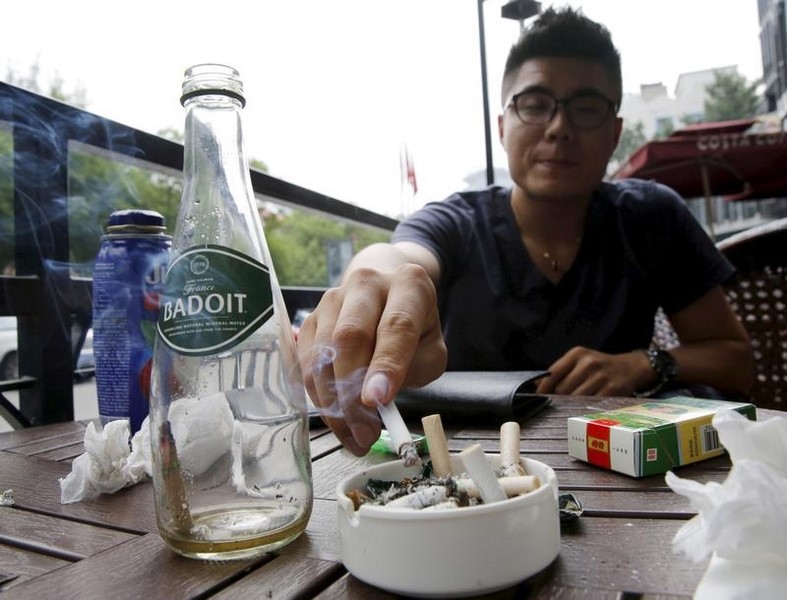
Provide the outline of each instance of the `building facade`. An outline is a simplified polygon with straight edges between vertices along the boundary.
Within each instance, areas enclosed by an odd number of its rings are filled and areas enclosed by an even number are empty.
[[[737,66],[727,66],[680,74],[672,97],[663,83],[644,84],[640,86],[640,94],[625,93],[623,97],[620,112],[625,122],[631,125],[641,122],[646,139],[664,137],[673,131],[691,123],[702,122],[704,114],[704,104],[706,97],[706,87],[714,82],[716,73],[728,75],[738,73]]]
[[[780,116],[783,126],[787,123],[787,14],[785,10],[785,0],[758,0],[758,6],[760,26],[760,38],[763,66],[764,102],[766,112],[776,112]]]

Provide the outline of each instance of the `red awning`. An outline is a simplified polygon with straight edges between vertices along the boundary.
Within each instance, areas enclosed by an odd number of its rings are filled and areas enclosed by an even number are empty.
[[[747,133],[756,120],[743,120],[693,125],[677,131],[666,139],[649,142],[637,150],[613,175],[613,179],[632,177],[655,180],[671,187],[686,198],[718,196],[727,196],[731,199],[767,198],[787,195],[787,132],[779,131]]]

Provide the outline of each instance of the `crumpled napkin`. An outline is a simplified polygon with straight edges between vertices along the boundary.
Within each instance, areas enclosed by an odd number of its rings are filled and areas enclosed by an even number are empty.
[[[787,418],[779,417],[760,422],[751,421],[734,410],[718,412],[712,420],[720,441],[730,455],[733,467],[723,483],[711,482],[704,484],[681,478],[668,471],[665,481],[675,492],[688,498],[699,514],[682,526],[673,540],[673,551],[683,554],[697,563],[711,557],[709,567],[695,592],[695,600],[706,598],[783,598],[787,587],[787,506]]]
[[[129,443],[130,430],[128,420],[110,421],[98,432],[92,422],[87,425],[84,442],[85,452],[73,461],[72,470],[65,478],[60,479],[61,503],[65,504],[92,498],[103,493],[110,494],[152,476],[150,423],[147,417]],[[218,462],[230,456],[236,423],[224,392],[198,398],[184,398],[170,405],[168,417],[181,469],[192,477],[215,472],[215,486],[222,483],[221,477],[227,475],[220,469],[212,469]]]
[[[256,428],[235,419],[227,396],[223,391],[202,397],[183,398],[169,405],[168,420],[175,443],[180,469],[191,478],[201,477],[201,485],[221,486],[230,478],[239,493],[251,495],[260,495],[255,486],[247,484],[248,476],[256,474],[249,463],[257,463],[269,451],[270,441]],[[60,480],[62,504],[93,498],[102,493],[113,493],[127,486],[133,485],[152,475],[151,460],[151,439],[149,418],[147,417],[129,444],[129,423],[124,420],[111,421],[99,433],[91,422],[86,429],[84,442],[85,452],[73,461],[71,474]],[[265,469],[288,468],[289,465],[267,464]]]
[[[130,430],[128,420],[117,420],[107,423],[100,432],[91,421],[87,426],[84,442],[85,452],[73,461],[71,471],[66,477],[59,480],[61,491],[61,503],[66,504],[92,498],[103,493],[113,493],[124,487],[133,485],[152,475],[149,420],[145,418],[140,429],[131,439],[129,444]]]

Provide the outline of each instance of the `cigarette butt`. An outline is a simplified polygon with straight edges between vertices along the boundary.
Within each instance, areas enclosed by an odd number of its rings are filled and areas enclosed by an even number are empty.
[[[447,491],[445,486],[430,486],[418,490],[410,494],[392,500],[385,505],[386,507],[407,508],[411,508],[420,509],[438,504],[448,500]]]
[[[500,429],[500,462],[502,471],[505,476],[517,476],[526,474],[524,467],[521,465],[519,449],[520,435],[521,429],[519,423],[513,421],[503,423]]]
[[[461,452],[459,456],[468,474],[478,488],[481,497],[484,503],[489,503],[501,501],[507,498],[506,494],[499,482],[492,468],[489,464],[483,451],[480,444],[474,444]]]
[[[451,463],[441,419],[439,414],[429,415],[422,418],[422,424],[427,441],[430,456],[434,472],[437,477],[444,477],[450,475],[452,471]]]
[[[502,477],[497,480],[503,489],[508,498],[527,493],[540,487],[540,481],[538,477],[534,475],[517,476]],[[480,497],[480,491],[472,479],[466,478],[459,478],[457,481],[457,486],[471,497]]]
[[[423,511],[434,512],[447,510],[451,510],[455,509],[460,508],[458,503],[455,498],[448,498],[446,501],[430,506],[420,509]]]
[[[173,521],[174,528],[179,531],[185,533],[191,530],[193,523],[188,503],[188,498],[182,477],[174,439],[172,433],[169,421],[165,421],[161,426],[159,438],[162,460],[162,476],[169,500],[169,506]]]

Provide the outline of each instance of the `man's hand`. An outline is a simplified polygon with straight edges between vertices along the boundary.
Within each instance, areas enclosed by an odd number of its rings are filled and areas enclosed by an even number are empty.
[[[348,271],[341,286],[327,290],[318,306],[305,320],[299,332],[298,343],[299,359],[306,388],[326,424],[331,428],[345,447],[358,457],[364,455],[379,436],[381,427],[376,408],[377,403],[388,404],[401,386],[423,386],[445,370],[447,354],[441,331],[434,285],[425,268],[406,262],[388,271],[359,267]]]
[[[655,375],[644,352],[638,351],[615,355],[607,354],[579,346],[573,348],[552,364],[549,368],[550,376],[542,379],[537,388],[538,393],[547,394],[578,395],[633,396],[635,390],[644,388],[654,381]]]

